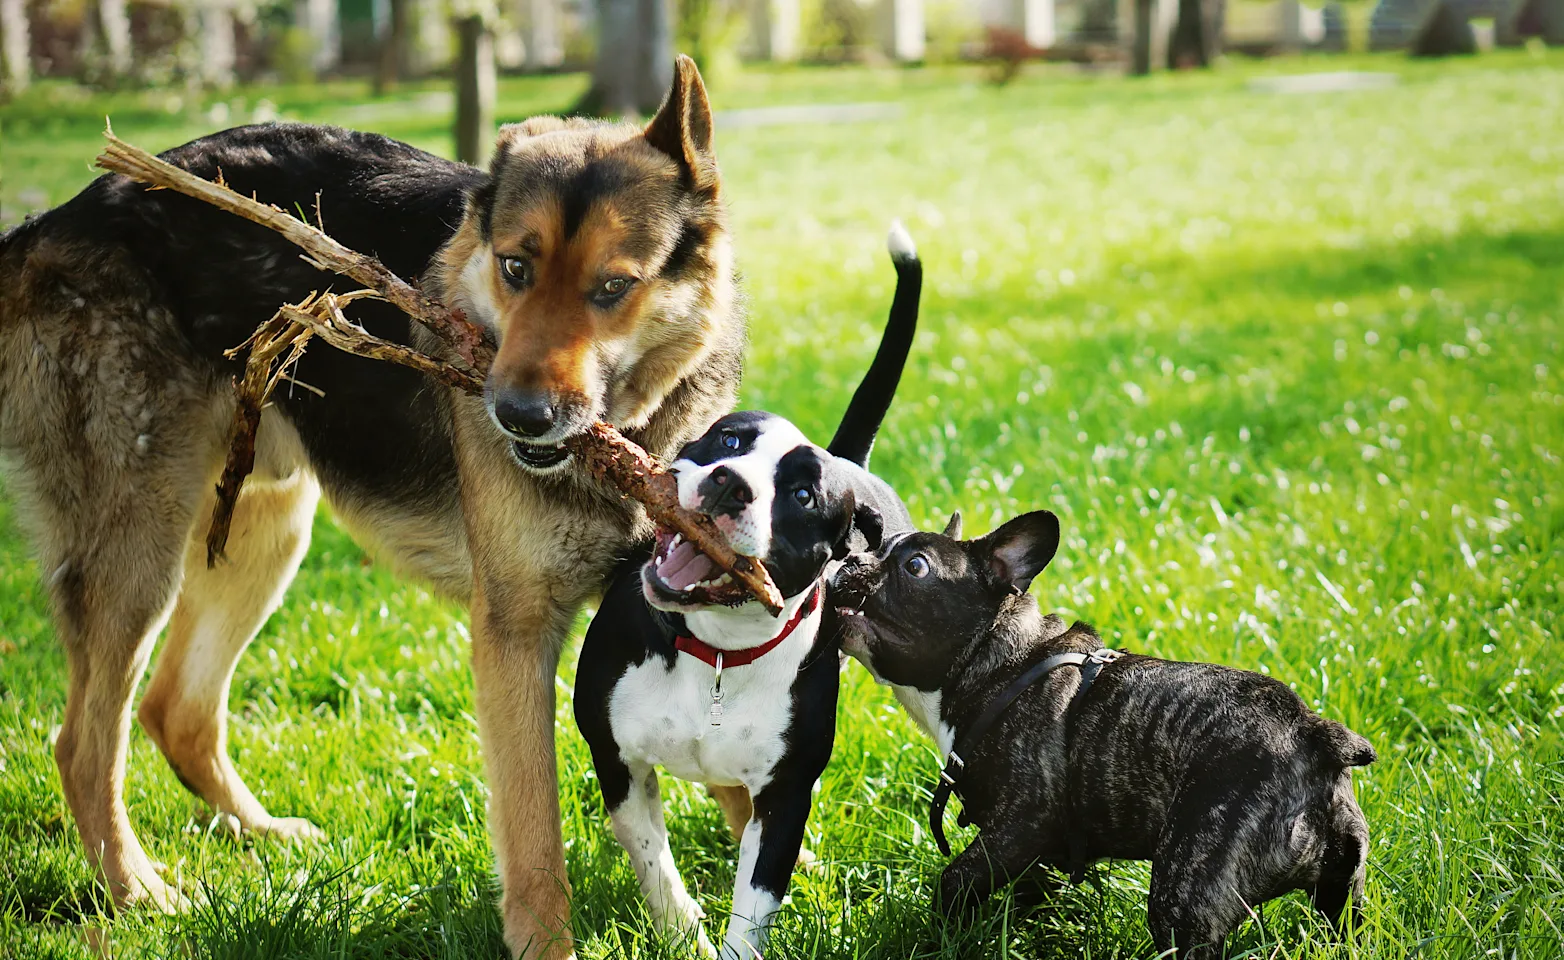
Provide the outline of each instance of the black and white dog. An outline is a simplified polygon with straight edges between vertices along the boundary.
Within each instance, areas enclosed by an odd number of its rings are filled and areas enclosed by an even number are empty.
[[[694,937],[703,956],[718,955],[699,923],[704,914],[686,890],[669,849],[655,767],[685,780],[707,784],[741,842],[731,913],[720,956],[728,960],[759,956],[799,857],[814,786],[832,753],[840,661],[822,592],[829,567],[853,550],[876,546],[883,532],[912,529],[906,508],[891,488],[866,470],[871,445],[896,389],[916,325],[922,269],[909,237],[896,225],[889,246],[899,280],[883,340],[829,447],[816,447],[789,421],[767,413],[739,412],[724,417],[682,451],[674,466],[682,506],[711,516],[736,551],[762,559],[786,601],[778,617],[746,597],[735,601],[725,574],[691,545],[667,531],[620,567],[584,640],[574,697],[576,721],[589,747],[617,837],[629,855],[656,924]]]

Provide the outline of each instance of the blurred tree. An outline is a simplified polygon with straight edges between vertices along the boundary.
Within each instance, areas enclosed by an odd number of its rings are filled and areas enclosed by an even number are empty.
[[[132,66],[131,30],[125,0],[86,0],[79,46],[84,79],[90,82],[113,82],[128,76]]]
[[[383,95],[395,86],[400,76],[403,57],[409,42],[410,7],[412,0],[389,0],[389,18],[380,35],[378,61],[372,90],[376,96]]]
[[[235,78],[236,52],[233,10],[225,0],[205,0],[196,7],[194,29],[200,52],[199,72],[202,83],[208,87],[222,89],[231,86]]]
[[[1168,44],[1167,57],[1169,69],[1175,69],[1188,66],[1207,67],[1214,55],[1215,34],[1209,13],[1203,0],[1178,0],[1178,12],[1176,25]]]
[[[477,165],[486,162],[494,140],[494,111],[496,91],[496,71],[492,30],[482,13],[472,13],[457,19],[458,53],[455,69],[457,86],[457,106],[455,130],[456,158],[460,161]]]
[[[13,94],[27,87],[31,78],[30,48],[31,38],[25,0],[0,0],[0,69],[0,86],[7,94]]]
[[[1134,0],[1134,13],[1133,34],[1131,40],[1131,62],[1130,71],[1132,75],[1148,75],[1151,70],[1152,32],[1154,28],[1155,0]]]
[[[656,110],[672,81],[674,53],[669,0],[601,0],[598,7],[599,41],[592,86],[577,108],[579,112],[591,114],[634,114],[649,115]]]

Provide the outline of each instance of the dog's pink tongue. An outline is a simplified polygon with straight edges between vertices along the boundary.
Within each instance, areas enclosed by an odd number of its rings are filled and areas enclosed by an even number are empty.
[[[717,569],[715,563],[688,542],[682,542],[673,549],[668,557],[659,567],[658,574],[664,582],[674,589],[682,590],[693,584],[710,578]]]

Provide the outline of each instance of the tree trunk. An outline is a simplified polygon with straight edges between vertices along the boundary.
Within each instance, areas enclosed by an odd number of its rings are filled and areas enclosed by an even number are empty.
[[[389,0],[390,15],[388,25],[381,31],[379,57],[373,88],[375,96],[384,95],[395,86],[400,76],[403,56],[408,43],[409,11],[410,0]]]
[[[524,37],[526,65],[531,70],[550,70],[558,68],[564,62],[564,52],[561,31],[561,0],[520,0],[522,19],[526,25]]]
[[[1170,69],[1178,69],[1185,66],[1208,67],[1211,59],[1210,30],[1207,20],[1203,0],[1178,0],[1177,23],[1168,46],[1167,65]]]
[[[223,89],[233,85],[236,54],[233,13],[230,8],[219,3],[209,2],[201,5],[197,11],[199,44],[201,55],[200,74],[204,84],[212,88]]]
[[[1131,73],[1135,75],[1148,75],[1151,70],[1152,33],[1155,28],[1154,16],[1155,8],[1155,0],[1134,0],[1134,31],[1132,39]]]
[[[674,57],[669,0],[602,0],[598,7],[599,45],[592,86],[579,109],[586,113],[650,115],[655,112],[672,81]]]
[[[456,67],[457,95],[456,130],[456,156],[459,161],[478,165],[486,161],[494,139],[493,123],[496,86],[496,74],[492,34],[481,15],[470,15],[457,22],[459,50]]]
[[[341,56],[341,42],[340,19],[337,0],[295,0],[294,15],[295,25],[309,36],[311,72],[318,76],[331,72],[338,66]]]
[[[14,94],[26,88],[31,80],[30,46],[30,32],[25,0],[0,0],[0,68],[0,84],[7,93]]]
[[[98,11],[102,37],[106,54],[105,65],[110,76],[117,79],[129,75],[132,65],[131,32],[126,0],[98,0]]]

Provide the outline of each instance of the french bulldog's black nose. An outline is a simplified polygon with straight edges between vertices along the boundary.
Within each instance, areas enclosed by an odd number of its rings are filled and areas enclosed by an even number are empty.
[[[740,513],[755,499],[754,493],[742,477],[726,466],[719,466],[703,479],[697,491],[701,498],[703,512],[711,515]]]
[[[494,405],[495,418],[503,429],[518,438],[535,438],[545,435],[555,426],[556,410],[546,393],[539,391],[507,390],[496,394]]]

